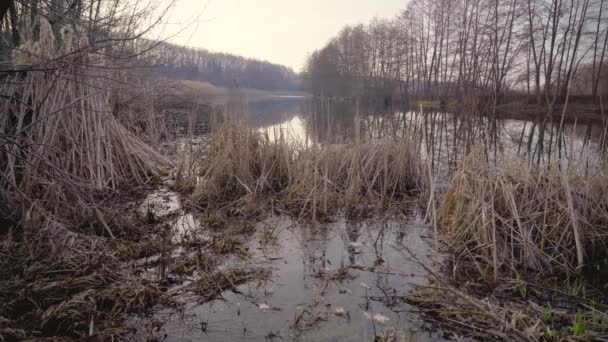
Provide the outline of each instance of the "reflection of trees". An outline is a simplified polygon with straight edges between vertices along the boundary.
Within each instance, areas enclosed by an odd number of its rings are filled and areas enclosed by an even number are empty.
[[[429,153],[433,167],[455,166],[457,161],[472,150],[476,146],[484,149],[493,160],[504,155],[520,155],[525,156],[542,155],[544,160],[549,160],[549,156],[556,153],[555,149],[535,150],[539,136],[537,131],[531,136],[533,122],[504,119],[498,119],[492,124],[493,119],[483,115],[471,115],[464,113],[452,113],[445,110],[426,109],[422,112],[416,110],[405,112],[392,111],[382,106],[351,101],[334,101],[323,98],[313,99],[274,99],[251,103],[245,108],[250,124],[255,127],[266,127],[287,122],[296,117],[301,117],[305,122],[305,129],[310,141],[336,143],[351,142],[355,140],[358,128],[360,141],[368,141],[387,137],[396,139],[415,138]],[[598,127],[583,125],[573,126],[565,123],[564,132],[566,141],[573,139],[574,144],[567,144],[568,153],[579,153],[584,146],[599,140],[602,132]],[[547,126],[548,133],[542,138],[548,141],[543,146],[551,146],[549,140],[556,135],[558,122]]]
[[[308,225],[298,227],[301,233],[300,248],[303,252],[304,264],[307,272],[312,274],[324,271],[327,266],[328,254],[331,252],[330,247],[332,240],[330,235],[333,230],[331,226],[315,227]]]
[[[297,98],[276,98],[245,103],[237,100],[228,103],[220,110],[240,118],[246,119],[252,127],[259,128],[273,125],[288,121],[306,112],[306,100]]]
[[[358,104],[348,101],[333,101],[325,99],[314,99],[309,102],[306,118],[308,133],[317,141],[325,141],[334,142],[351,141],[355,139],[357,126],[359,127],[361,139],[365,139],[373,125],[371,118],[382,118],[386,119],[392,117],[392,113],[382,106],[378,106],[370,103],[362,103]],[[359,120],[359,126],[356,122],[357,116]]]

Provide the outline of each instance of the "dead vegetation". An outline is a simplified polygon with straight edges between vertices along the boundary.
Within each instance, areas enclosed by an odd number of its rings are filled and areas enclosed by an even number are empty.
[[[479,153],[472,153],[463,160],[452,180],[439,211],[439,234],[454,254],[446,263],[451,279],[443,280],[427,267],[427,271],[438,279],[435,285],[416,289],[407,299],[422,311],[426,317],[457,337],[473,338],[479,340],[559,341],[564,340],[592,340],[604,338],[608,332],[607,298],[603,275],[604,271],[608,200],[606,193],[607,178],[603,170],[588,168],[583,173],[574,165],[565,163],[544,165],[532,167],[520,160],[504,160],[494,164],[489,162]]]
[[[123,212],[126,198],[134,198],[135,189],[143,187],[170,165],[158,152],[143,140],[152,142],[151,136],[165,132],[156,113],[149,113],[150,126],[126,127],[125,122],[141,122],[142,118],[133,118],[131,109],[122,111],[112,95],[113,83],[123,79],[124,74],[116,70],[109,58],[98,58],[85,35],[66,27],[59,30],[42,15],[35,18],[36,24],[23,24],[21,45],[13,51],[12,62],[20,71],[3,74],[0,86],[0,214],[7,219],[0,246],[0,340],[41,339],[49,337],[67,340],[84,340],[88,338],[111,339],[124,333],[123,319],[129,314],[142,313],[161,301],[161,292],[155,285],[145,285],[120,272],[114,243],[127,237],[134,240],[142,236],[136,222]],[[148,251],[131,251],[120,257],[137,257]]]
[[[24,227],[25,232],[14,232],[5,237],[0,248],[0,301],[0,338],[5,340],[36,339],[53,336],[69,340],[81,340],[92,337],[108,339],[122,335],[126,328],[120,323],[129,314],[142,313],[163,300],[160,290],[155,285],[145,285],[118,272],[117,260],[103,237],[83,237],[53,222],[38,222],[34,227]],[[32,233],[31,229],[35,229],[36,237],[24,237],[19,235]]]
[[[421,266],[432,279],[428,286],[419,286],[408,294],[405,298],[426,319],[442,330],[445,337],[457,340],[503,341],[587,341],[604,340],[608,333],[608,303],[605,288],[595,286],[579,276],[566,277],[562,274],[551,276],[547,273],[538,272],[535,277],[530,275],[528,280],[519,275],[514,278],[507,274],[501,276],[493,281],[487,279],[480,281],[472,262],[459,260],[463,267],[452,267],[452,272],[436,272],[426,265],[406,247],[402,246],[412,260]],[[454,266],[451,262],[445,266]]]
[[[545,340],[548,330],[546,324],[537,316],[530,316],[520,303],[507,305],[494,299],[479,299],[461,292],[452,287],[434,287],[420,287],[414,290],[408,297],[409,302],[418,307],[427,318],[458,336],[488,341],[536,341]]]
[[[605,251],[608,232],[605,228],[608,224],[608,179],[603,170],[588,170],[586,174],[563,165],[553,164],[537,167],[530,167],[524,162],[515,160],[500,162],[497,166],[486,162],[481,155],[474,153],[464,159],[452,181],[441,207],[439,221],[446,242],[455,249],[457,255],[472,262],[479,273],[485,279],[496,278],[500,272],[515,270],[522,272],[528,270],[550,274],[557,272],[572,274],[582,271],[584,267],[594,267],[606,256]]]
[[[201,295],[207,300],[215,299],[224,291],[228,289],[235,291],[237,291],[236,286],[246,283],[253,280],[266,280],[270,275],[270,271],[263,269],[254,268],[252,269],[234,269],[201,274],[195,285],[194,291]]]
[[[274,210],[285,210],[299,217],[307,217],[320,221],[342,207],[352,214],[363,213],[374,208],[383,208],[425,188],[427,183],[418,148],[414,142],[407,140],[394,141],[389,139],[362,144],[316,146],[318,145],[303,146],[292,144],[283,139],[272,141],[268,137],[238,122],[227,122],[214,131],[210,142],[207,161],[198,174],[200,175],[193,194],[194,202],[201,206],[211,208],[236,208],[242,213],[250,213],[263,208]]]
[[[152,224],[142,224],[139,232],[131,230],[129,235],[122,235],[112,238],[78,233],[38,215],[39,220],[5,235],[0,251],[0,340],[10,340],[55,338],[68,341],[91,339],[108,340],[119,339],[136,334],[135,328],[125,321],[134,315],[148,314],[160,306],[175,306],[168,288],[184,288],[197,294],[204,300],[214,299],[223,291],[252,280],[269,278],[270,272],[264,269],[219,269],[222,260],[232,253],[244,259],[250,254],[241,240],[232,235],[235,231],[217,230],[212,238],[207,239],[200,236],[200,231],[193,230],[179,240],[171,238],[175,232],[163,222]],[[192,279],[197,279],[193,284],[187,285]]]
[[[487,341],[542,341],[603,340],[608,332],[608,316],[605,304],[594,301],[595,296],[590,293],[588,298],[569,296],[552,289],[534,288],[532,284],[510,281],[503,279],[504,283],[491,291],[478,284],[462,284],[457,286],[448,282],[441,282],[425,287],[419,287],[411,292],[407,298],[408,302],[417,307],[426,318],[444,329],[451,338],[466,338]],[[602,293],[595,294],[602,298]]]
[[[218,262],[217,258],[207,253],[198,253],[193,257],[180,257],[175,266],[174,272],[179,275],[191,275],[195,272],[204,273],[212,272],[217,266],[219,262]]]
[[[126,218],[101,199],[118,190],[133,191],[133,185],[158,184],[168,162],[145,142],[155,142],[168,133],[151,106],[149,115],[119,110],[103,75],[91,76],[89,65],[96,63],[87,54],[74,54],[72,62],[61,66],[64,75],[35,70],[11,75],[0,87],[5,96],[0,103],[0,165],[1,211],[12,214],[9,218],[11,229],[4,233],[0,251],[0,340],[55,338],[81,340],[94,338],[111,339],[126,333],[122,321],[131,314],[143,313],[168,299],[163,295],[173,276],[196,278],[192,289],[206,300],[216,299],[222,292],[247,282],[269,278],[267,269],[237,269],[219,270],[217,257],[233,253],[243,258],[249,255],[246,245],[231,233],[250,234],[255,228],[246,223],[215,235],[207,244],[197,240],[174,243],[161,232],[134,228],[141,223]],[[229,225],[219,212],[247,216],[268,210],[283,211],[318,222],[344,208],[350,216],[401,204],[407,196],[428,189],[430,178],[415,138],[385,139],[353,144],[294,144],[281,137],[275,140],[238,122],[227,122],[217,126],[203,150],[192,148],[178,165],[173,186],[177,191],[190,192],[195,205],[207,209],[203,222],[217,231]],[[599,267],[598,261],[605,257],[606,232],[601,230],[608,225],[608,180],[602,170],[584,177],[558,164],[532,168],[515,160],[491,166],[477,153],[465,158],[452,181],[439,213],[439,226],[445,240],[456,252],[455,270],[474,270],[484,282],[497,281],[504,274],[539,272],[546,274],[575,274]],[[605,302],[576,297],[580,305],[559,312],[531,301],[509,299],[505,296],[470,294],[444,283],[438,287],[419,288],[409,300],[446,328],[469,337],[501,340],[514,339],[530,341],[606,334]],[[79,50],[85,42],[65,38],[55,47],[51,25],[41,18],[38,37],[30,37],[13,57],[16,64],[29,66],[39,62],[33,57],[51,61],[57,56]],[[119,271],[121,262],[157,257],[150,265],[159,269],[157,280],[144,282]],[[333,272],[317,274],[328,281],[352,278],[346,267]],[[529,283],[521,279],[511,284],[510,292],[527,297]],[[301,328],[318,321],[318,314],[303,315],[294,325]],[[178,257],[172,255],[178,245],[187,251]],[[273,240],[273,230],[267,230],[264,240]]]

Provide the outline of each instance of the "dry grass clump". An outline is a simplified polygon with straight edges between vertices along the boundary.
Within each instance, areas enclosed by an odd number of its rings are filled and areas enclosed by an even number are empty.
[[[124,215],[114,210],[121,202],[116,200],[118,189],[124,197],[137,186],[143,186],[170,164],[135,133],[142,134],[147,141],[154,140],[147,134],[164,134],[160,126],[125,127],[124,123],[142,123],[146,116],[133,117],[133,108],[126,109],[116,105],[116,81],[125,81],[124,72],[113,67],[111,59],[92,54],[85,32],[75,33],[72,26],[54,27],[41,16],[36,30],[26,23],[22,30],[22,45],[13,50],[12,63],[19,71],[5,74],[0,85],[0,216],[10,218],[0,231],[0,337],[37,339],[54,336],[68,339],[85,340],[90,330],[103,339],[117,331],[114,325],[120,315],[139,310],[152,304],[159,296],[158,290],[131,283],[116,272],[117,262],[109,241],[137,233]],[[149,115],[151,125],[158,125],[158,116]]]
[[[417,287],[408,295],[408,302],[418,307],[427,319],[458,335],[478,340],[491,341],[539,341],[541,336],[546,332],[546,327],[542,320],[536,317],[531,317],[514,306],[509,308],[501,306],[497,301],[490,302],[489,300],[483,301],[450,287],[436,287]]]
[[[462,283],[458,277],[444,277],[423,263],[414,253],[404,246],[410,258],[424,269],[433,280],[428,286],[419,286],[407,294],[406,301],[418,309],[424,318],[440,328],[447,338],[458,340],[501,341],[586,341],[605,340],[608,335],[608,316],[605,289],[590,285],[579,277],[566,278],[562,274],[553,277],[539,276],[539,283],[529,282],[519,277],[511,279],[507,276],[502,276],[493,283],[477,283],[469,279]],[[463,272],[470,271],[470,262],[465,264],[469,268]]]
[[[66,296],[57,304],[51,306],[42,313],[40,325],[47,335],[72,334],[89,330],[92,323],[102,334],[93,333],[96,336],[108,338],[112,335],[118,335],[125,332],[118,323],[124,314],[139,313],[159,303],[162,293],[158,288],[136,284],[128,284],[117,287],[112,287],[101,290],[97,289],[91,289]]]
[[[218,264],[218,260],[213,256],[209,254],[198,253],[193,256],[187,256],[178,258],[176,265],[173,270],[177,274],[181,276],[188,275],[192,275],[195,271],[207,273],[213,271]]]
[[[107,61],[78,51],[86,45],[86,41],[74,39],[71,30],[62,30],[61,40],[54,36],[53,29],[46,19],[39,17],[40,27],[36,36],[32,33],[26,34],[21,47],[14,50],[13,64],[28,71],[10,74],[0,84],[0,138],[0,198],[14,211],[24,214],[21,205],[29,206],[36,201],[40,207],[63,215],[81,210],[77,203],[91,201],[90,192],[113,189],[145,183],[162,168],[169,165],[163,157],[137,137],[121,123],[120,116],[125,114],[113,106],[112,91],[114,75]],[[37,71],[40,64],[46,69],[55,71]],[[68,53],[69,57],[59,58]]]
[[[238,123],[225,124],[213,133],[208,146],[207,163],[200,172],[202,176],[195,191],[195,197],[199,203],[209,202],[223,204],[246,199],[245,197],[252,199],[258,194],[284,190],[288,186],[289,170],[294,162],[295,154],[284,146],[270,144],[262,135]]]
[[[426,187],[428,183],[416,144],[411,141],[382,140],[363,144],[319,146],[315,145],[301,146],[289,143],[281,139],[272,141],[266,136],[240,123],[227,122],[213,133],[209,146],[207,161],[200,173],[201,177],[193,195],[196,202],[202,205],[221,207],[240,205],[249,209],[265,204],[283,208],[301,216],[310,213],[318,218],[343,206],[350,211],[364,211],[371,207],[380,208]]]
[[[158,239],[145,239],[140,241],[122,241],[116,244],[115,254],[121,258],[135,260],[170,252],[174,249],[174,246],[169,242]]]
[[[500,162],[496,165],[491,165],[479,154],[473,153],[463,160],[449,187],[440,212],[439,222],[447,243],[456,249],[458,255],[474,262],[477,269],[484,277],[493,273],[495,278],[500,270],[511,269],[570,273],[579,271],[583,266],[592,266],[598,253],[605,255],[608,220],[608,177],[601,170],[592,176],[586,176],[556,164],[530,168],[525,162],[515,160]]]
[[[231,235],[225,234],[221,234],[223,235],[214,236],[210,246],[211,250],[214,254],[222,255],[229,254],[237,254],[244,257],[249,255],[247,248],[244,243],[239,240],[235,237]]]
[[[191,192],[195,189],[199,172],[207,161],[207,153],[208,141],[206,137],[193,139],[193,138],[178,140],[176,154],[178,157],[175,162],[176,166],[174,174],[174,181],[171,187],[174,191],[185,193],[186,192]]]

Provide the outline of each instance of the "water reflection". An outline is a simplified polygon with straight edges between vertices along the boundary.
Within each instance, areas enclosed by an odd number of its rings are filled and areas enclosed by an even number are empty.
[[[270,141],[286,141],[298,144],[302,144],[308,145],[309,139],[308,141],[306,123],[301,116],[295,116],[287,121],[260,127],[259,131],[267,135]]]
[[[369,220],[354,222],[340,218],[334,223],[322,224],[316,227],[299,223],[288,217],[273,216],[259,223],[255,235],[250,237],[247,246],[252,255],[247,260],[231,261],[242,267],[272,269],[272,279],[256,281],[236,286],[232,291],[224,291],[221,298],[201,304],[187,292],[179,297],[186,303],[185,314],[177,315],[171,310],[157,312],[157,317],[166,323],[162,328],[166,336],[165,341],[264,341],[268,340],[303,341],[334,341],[343,340],[374,341],[378,335],[389,336],[393,333],[402,340],[407,336],[416,341],[443,341],[440,331],[428,331],[427,326],[412,309],[403,296],[417,286],[428,285],[425,269],[417,262],[407,258],[408,251],[417,255],[420,262],[429,265],[433,262],[432,239],[425,234],[427,229],[419,212],[413,212],[408,219],[375,221]],[[269,226],[276,230],[276,240],[266,241],[263,234]],[[205,323],[205,329],[201,330],[201,322]]]
[[[451,171],[464,156],[475,149],[482,150],[489,159],[496,160],[505,157],[519,157],[528,159],[532,163],[544,163],[559,159],[581,162],[587,164],[599,161],[598,155],[602,153],[605,137],[602,127],[574,122],[565,123],[560,129],[559,121],[542,125],[531,121],[504,118],[492,120],[487,116],[452,113],[435,109],[399,110],[371,104],[365,104],[349,101],[331,101],[327,99],[295,98],[275,98],[253,103],[238,103],[226,106],[226,110],[241,118],[245,118],[252,126],[267,134],[270,140],[281,139],[297,145],[306,146],[312,144],[362,142],[385,138],[400,139],[405,137],[417,139],[424,153],[430,160],[434,169]],[[561,139],[557,138],[561,130]]]
[[[242,99],[234,100],[219,108],[221,113],[229,117],[233,116],[240,119],[246,119],[251,126],[257,128],[267,127],[289,121],[295,117],[303,118],[304,114],[307,112],[304,107],[308,102],[306,97],[274,97],[267,99],[259,100],[252,103]]]

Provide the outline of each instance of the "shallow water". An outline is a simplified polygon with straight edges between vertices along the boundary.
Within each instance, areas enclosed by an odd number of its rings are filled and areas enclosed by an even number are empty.
[[[163,188],[148,194],[141,205],[137,208],[138,213],[142,218],[151,215],[157,219],[163,219],[179,212],[181,208],[181,204],[179,198],[179,194]]]
[[[205,303],[188,288],[196,276],[172,289],[185,307],[178,309],[163,309],[153,318],[163,323],[160,331],[165,341],[249,341],[280,340],[325,341],[353,340],[370,341],[376,336],[395,334],[406,340],[428,341],[443,339],[443,333],[433,331],[404,299],[415,286],[428,284],[430,276],[420,264],[433,269],[435,256],[431,228],[424,223],[420,213],[415,210],[406,216],[356,221],[338,217],[334,223],[312,225],[297,222],[287,217],[275,216],[258,223],[254,235],[240,235],[251,255],[245,259],[225,255],[220,269],[250,269],[259,268],[272,270],[268,280],[254,280],[222,293],[221,298]],[[317,143],[375,139],[385,137],[404,137],[410,134],[420,137],[432,136],[433,142],[421,141],[421,146],[432,145],[423,155],[434,162],[440,193],[448,178],[447,174],[468,149],[485,144],[483,127],[487,122],[476,122],[474,127],[462,127],[471,123],[447,113],[431,113],[427,115],[393,112],[380,114],[359,109],[333,107],[322,110],[308,100],[276,99],[270,102],[252,105],[243,114],[251,125],[273,140],[280,139],[299,145]],[[496,128],[498,143],[494,147],[505,156],[525,155],[526,147],[521,138],[530,135],[531,122],[512,120],[500,120]],[[565,131],[564,145],[569,147],[569,152],[588,162],[597,146],[596,134],[592,134],[586,139],[587,131],[568,124]],[[177,218],[174,227],[178,239],[193,231],[208,237],[211,233],[200,226],[196,215],[189,214]]]
[[[404,301],[404,297],[414,286],[428,284],[427,275],[423,267],[409,257],[411,251],[425,265],[432,267],[434,261],[432,239],[427,237],[428,227],[423,224],[419,215],[415,214],[407,219],[373,220],[356,223],[341,219],[334,223],[317,225],[299,224],[286,217],[273,217],[260,222],[247,244],[252,255],[245,260],[230,258],[222,267],[231,268],[263,268],[272,270],[271,279],[260,281],[256,280],[236,287],[237,291],[224,291],[222,298],[206,303],[199,303],[198,297],[185,291],[180,297],[186,304],[182,311],[165,310],[158,313],[156,318],[165,323],[162,329],[167,341],[241,341],[277,339],[310,341],[343,340],[373,340],[374,336],[392,333],[407,337],[412,336],[421,341],[441,339],[439,334],[425,332],[426,326]]]

